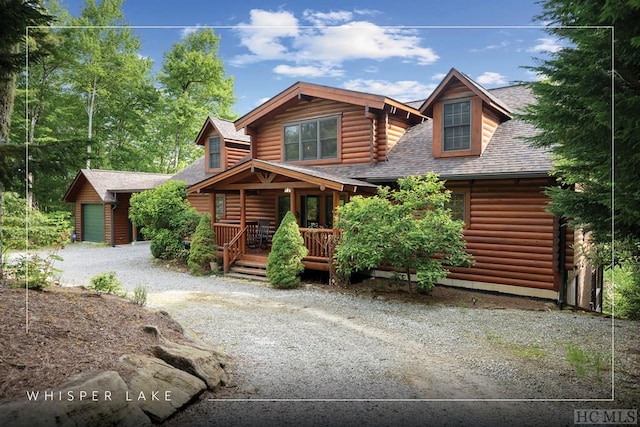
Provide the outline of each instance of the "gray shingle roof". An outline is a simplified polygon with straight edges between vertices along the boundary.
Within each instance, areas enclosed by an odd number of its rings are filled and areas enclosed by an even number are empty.
[[[82,169],[81,172],[92,186],[100,197],[105,203],[115,202],[114,193],[123,192],[138,192],[153,188],[163,183],[169,179],[172,175],[137,172],[117,171],[90,169]]]
[[[236,130],[235,124],[233,122],[219,118],[214,117],[210,117],[210,119],[220,134],[221,137],[226,140],[232,140],[245,142],[250,143],[250,137],[244,133],[244,129]]]
[[[536,134],[533,126],[516,119],[511,119],[499,125],[481,156],[466,157],[434,158],[432,152],[432,119],[409,129],[389,153],[386,161],[375,164],[321,166],[317,167],[327,172],[370,181],[390,181],[402,176],[423,174],[429,171],[434,171],[446,179],[459,179],[483,177],[516,176],[545,176],[552,168],[551,158],[547,150],[531,147],[522,139]],[[491,95],[510,107],[512,112],[516,112],[526,105],[535,101],[528,87],[523,84],[490,90]]]
[[[184,181],[189,186],[201,181],[213,175],[205,172],[205,158],[206,157],[202,156],[184,169],[173,176],[170,180]]]

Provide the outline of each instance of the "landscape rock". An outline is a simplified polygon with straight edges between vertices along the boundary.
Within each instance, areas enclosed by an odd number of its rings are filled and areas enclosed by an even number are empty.
[[[228,380],[224,367],[224,363],[221,362],[219,353],[205,347],[198,348],[190,346],[174,343],[163,339],[162,344],[154,347],[154,354],[158,357],[174,367],[187,372],[203,380],[209,389],[214,390],[226,384]]]
[[[31,390],[31,401],[27,398],[0,405],[0,425],[16,427],[29,426],[81,427],[95,425],[112,425],[138,427],[151,425],[150,420],[140,408],[136,401],[127,400],[128,387],[118,373],[113,371],[104,371],[97,373],[85,373],[74,377],[68,382],[56,389],[48,390]]]
[[[141,355],[131,354],[122,356],[120,360],[134,367],[137,371],[129,382],[130,398],[137,402],[141,409],[155,422],[161,422],[199,396],[208,387],[202,380],[188,373],[174,367],[157,358]]]

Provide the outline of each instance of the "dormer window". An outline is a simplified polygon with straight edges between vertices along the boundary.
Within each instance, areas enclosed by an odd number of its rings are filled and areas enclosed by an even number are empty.
[[[443,106],[443,151],[448,152],[448,151],[467,150],[471,149],[471,101],[467,100],[461,102],[445,103]]]
[[[221,145],[219,136],[214,136],[209,138],[208,142],[209,154],[209,169],[219,169],[221,166]]]

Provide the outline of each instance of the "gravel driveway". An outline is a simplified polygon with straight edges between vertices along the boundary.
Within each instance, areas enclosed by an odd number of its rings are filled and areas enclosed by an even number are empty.
[[[212,345],[219,347],[232,357],[230,386],[198,403],[167,423],[174,426],[223,424],[232,425],[571,425],[574,421],[574,409],[615,408],[637,408],[640,395],[638,384],[638,323],[610,319],[571,311],[539,311],[472,309],[461,307],[439,307],[366,298],[323,291],[316,286],[304,286],[296,290],[273,290],[265,284],[221,277],[194,277],[159,266],[152,260],[147,243],[112,248],[83,244],[70,245],[60,253],[65,260],[55,265],[62,270],[61,281],[64,285],[86,285],[93,275],[114,270],[129,291],[139,284],[148,287],[150,308],[167,310],[181,325]],[[568,348],[588,355],[588,361],[569,363]],[[583,374],[576,373],[576,363],[586,368]]]

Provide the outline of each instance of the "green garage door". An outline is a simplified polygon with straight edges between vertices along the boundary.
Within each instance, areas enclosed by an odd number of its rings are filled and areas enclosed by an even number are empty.
[[[105,230],[104,225],[104,206],[101,204],[86,204],[82,206],[83,212],[82,211],[83,219],[83,240],[93,242],[102,242],[105,240],[104,235]]]

